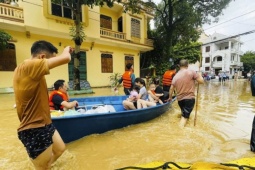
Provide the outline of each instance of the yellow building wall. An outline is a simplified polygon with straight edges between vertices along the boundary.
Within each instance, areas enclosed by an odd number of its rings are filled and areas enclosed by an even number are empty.
[[[138,53],[140,52],[136,50],[129,50],[102,45],[95,45],[91,51],[89,47],[90,43],[82,43],[81,49],[86,51],[87,66],[87,79],[91,86],[94,87],[105,86],[109,86],[110,82],[109,81],[109,77],[112,73],[102,73],[101,68],[101,53],[106,52],[112,53],[113,59],[113,73],[117,73],[123,74],[125,70],[125,55],[130,55],[134,57],[134,68],[136,77],[140,76],[139,75],[140,66]],[[51,42],[57,48],[60,55],[65,46],[71,45],[71,46],[75,43],[69,40],[51,37],[44,36],[33,34],[31,34],[30,39],[26,37],[25,33],[19,32],[8,31],[13,37],[18,42],[14,42],[16,49],[17,66],[21,63],[26,59],[31,58],[30,51],[31,47],[34,42],[38,40],[45,40]],[[46,76],[47,85],[50,89],[54,83],[58,79],[64,79],[67,83],[69,79],[68,72],[68,64],[50,70],[50,74]],[[0,81],[0,88],[8,87],[12,87],[13,72],[4,72],[0,71],[0,77],[4,77],[3,81]]]
[[[51,19],[46,18],[47,15],[45,14],[44,16],[44,13],[47,13],[47,9],[46,6],[50,7],[50,4],[48,4],[48,0],[33,0],[32,4],[27,1],[19,1],[19,6],[23,8],[24,18],[24,23],[26,26],[26,30],[28,31],[33,30],[31,31],[35,31],[35,28],[39,28],[43,30],[47,30],[56,31],[64,34],[69,33],[69,29],[73,21],[69,19],[61,18],[56,16],[53,16],[51,17],[56,19]],[[39,31],[38,34],[43,33]],[[59,18],[61,19],[57,20]],[[63,22],[62,23],[62,24],[59,23]]]
[[[16,56],[17,66],[21,63],[26,59],[31,58],[30,50],[32,45],[35,41],[41,40],[45,40],[51,42],[54,46],[58,48],[58,52],[61,54],[65,46],[74,44],[70,40],[66,40],[57,38],[43,36],[32,34],[29,39],[26,36],[24,32],[5,31],[12,35],[12,36],[14,40],[17,40],[17,42],[14,42],[16,50]],[[46,75],[46,79],[48,87],[52,87],[53,83],[58,79],[63,79],[67,81],[68,81],[68,65],[64,65],[50,70],[50,75]],[[12,87],[13,76],[13,72],[11,71],[0,71],[0,75],[1,79],[0,84],[0,88],[11,87]],[[59,46],[59,42],[61,42],[61,46]]]
[[[96,6],[92,9],[87,7],[83,7],[88,14],[85,19],[84,31],[87,36],[86,40],[83,43],[80,48],[84,51],[86,51],[87,75],[87,79],[92,87],[109,86],[109,77],[112,73],[102,73],[101,68],[101,56],[102,52],[108,52],[112,53],[113,59],[113,73],[117,73],[123,74],[125,70],[125,56],[134,56],[134,69],[136,77],[139,77],[140,67],[140,63],[139,48],[125,48],[125,46],[119,47],[118,42],[123,44],[124,42],[110,39],[108,43],[101,43],[102,38],[100,38],[100,13],[112,17],[113,23],[113,31],[118,31],[117,23],[119,17],[123,16],[123,31],[127,36],[127,40],[131,40],[131,17],[140,17],[141,30],[141,39],[144,39],[146,32],[144,32],[146,29],[144,23],[145,21],[143,15],[135,15],[127,13],[121,13],[123,11],[115,12],[106,8]],[[11,35],[16,42],[14,42],[16,49],[16,53],[17,65],[24,61],[25,59],[30,58],[30,49],[33,43],[38,40],[45,40],[50,42],[58,48],[59,53],[61,53],[65,46],[70,45],[74,47],[74,43],[69,35],[69,30],[71,25],[70,19],[61,18],[61,21],[58,21],[58,17],[52,16],[53,19],[46,18],[47,8],[44,7],[49,5],[47,0],[34,0],[32,1],[18,1],[19,6],[23,8],[24,14],[25,26],[20,28],[20,32],[16,31],[4,30]],[[57,68],[52,69],[46,79],[48,87],[52,87],[53,83],[58,79],[63,79],[67,81],[69,80],[68,73],[68,64]],[[0,88],[12,87],[13,72],[0,71]],[[26,31],[30,32],[30,36],[27,38]],[[92,42],[94,42],[94,47],[91,48]],[[115,46],[111,46],[111,43],[115,43]],[[17,23],[20,26],[23,24]],[[106,42],[105,38],[103,41]]]
[[[110,78],[109,80],[110,75],[114,73],[118,73],[123,74],[125,70],[125,54],[132,55],[134,55],[134,72],[137,77],[139,76],[140,67],[140,63],[138,53],[138,51],[133,50],[129,50],[118,48],[118,49],[113,47],[100,45],[100,46],[95,45],[95,47],[91,50],[87,51],[87,74],[88,72],[87,79],[92,87],[107,86],[111,85],[110,84]],[[113,61],[113,73],[102,73],[101,68],[101,54],[105,52],[110,53],[112,53]]]
[[[105,15],[111,17],[112,21],[112,30],[114,31],[118,31],[118,20],[122,15],[122,11],[121,13],[117,13],[107,8],[100,8],[100,14]]]

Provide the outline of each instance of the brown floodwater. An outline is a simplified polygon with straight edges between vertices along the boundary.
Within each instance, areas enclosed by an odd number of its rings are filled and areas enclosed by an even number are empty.
[[[151,121],[107,132],[103,134],[95,134],[67,144],[67,149],[55,164],[52,169],[71,170],[111,170],[128,166],[132,166],[149,163],[155,161],[167,161],[191,163],[202,161],[220,163],[242,158],[247,157],[254,157],[254,153],[250,152],[250,138],[254,113],[255,98],[251,94],[249,83],[245,80],[241,80],[235,81],[231,80],[223,84],[216,81],[210,82],[199,86],[196,127],[194,123],[195,108],[192,113],[189,121],[186,127],[182,129],[178,126],[180,118],[180,111],[177,102],[174,102],[170,110],[159,117]],[[0,122],[0,170],[32,170],[33,166],[29,159],[23,146],[17,137],[16,130],[19,124],[15,109],[13,108],[14,102],[14,94],[0,94],[0,113],[1,117]],[[104,95],[113,95],[112,91],[108,88],[96,88],[93,95],[97,96]],[[120,93],[123,94],[122,89]]]

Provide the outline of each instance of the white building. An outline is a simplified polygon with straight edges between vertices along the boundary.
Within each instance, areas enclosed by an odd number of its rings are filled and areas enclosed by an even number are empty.
[[[221,71],[225,72],[230,75],[230,78],[236,71],[240,76],[243,64],[240,60],[240,55],[242,55],[241,48],[242,42],[238,39],[240,38],[228,38],[228,36],[217,33],[215,33],[209,36],[204,36],[200,38],[200,42],[204,43],[203,44],[202,47],[202,66],[201,70],[205,72],[213,73],[217,75]]]

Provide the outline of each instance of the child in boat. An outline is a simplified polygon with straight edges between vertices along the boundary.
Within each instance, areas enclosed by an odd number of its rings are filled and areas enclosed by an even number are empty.
[[[139,86],[135,85],[130,93],[129,98],[127,98],[128,101],[135,102],[137,99],[138,93],[139,95],[139,90],[140,90]]]
[[[153,83],[151,83],[149,87],[148,94],[148,101],[158,103],[163,104],[163,102],[160,98],[156,99],[155,100],[152,96],[152,94],[157,97],[163,96],[163,92],[162,94],[157,94],[155,93],[156,85]]]

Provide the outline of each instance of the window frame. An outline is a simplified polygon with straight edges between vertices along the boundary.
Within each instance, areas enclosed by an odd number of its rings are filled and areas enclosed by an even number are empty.
[[[131,63],[133,65],[133,68],[134,68],[134,56],[130,56],[130,55],[125,55],[125,66],[124,67],[125,67],[125,71],[127,71],[127,69],[126,66],[128,63]],[[134,69],[133,70],[134,70]]]
[[[205,52],[210,52],[210,46],[206,46],[205,48]]]
[[[131,26],[130,24],[131,28],[131,37],[141,38],[141,21],[139,19],[135,18],[132,17],[131,20]],[[136,23],[132,22],[134,21],[138,21]],[[138,32],[136,29],[139,27]]]
[[[113,55],[108,53],[101,53],[101,73],[113,73]],[[110,64],[110,65],[107,64],[111,63]]]
[[[111,17],[106,15],[100,14],[100,27],[103,28],[112,30],[112,18]],[[102,20],[110,22],[109,23],[109,28],[107,24],[102,21]]]
[[[63,4],[63,0],[61,0],[61,4],[52,2],[53,1],[49,0],[50,1],[49,4],[49,11],[50,15],[57,17],[68,19],[73,20],[75,20],[75,16],[71,8],[72,7],[69,7]],[[61,15],[62,16],[58,15],[53,14],[53,9],[52,4],[57,5],[61,7]],[[71,17],[65,17],[64,13],[65,14],[64,8],[70,9],[71,15]],[[82,8],[82,6],[80,12],[81,21],[83,21]]]
[[[14,43],[8,43],[8,44],[7,48],[0,51],[0,71],[14,71],[17,66],[17,60],[16,51],[16,47]],[[11,51],[12,50],[14,51]]]
[[[205,63],[210,63],[210,57],[205,57]]]

